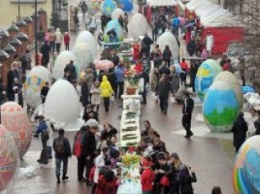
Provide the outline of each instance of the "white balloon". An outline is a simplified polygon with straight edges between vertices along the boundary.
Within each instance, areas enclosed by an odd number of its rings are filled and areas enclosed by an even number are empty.
[[[50,82],[51,78],[51,76],[50,71],[46,68],[40,65],[33,67],[29,73],[28,77],[32,76],[36,76],[40,78],[44,81],[46,82]]]
[[[118,19],[121,14],[123,18],[124,16],[124,11],[122,9],[118,8],[114,9],[114,10],[111,15],[111,18],[114,19]]]
[[[149,26],[146,19],[142,14],[138,13],[134,14],[128,25],[129,32],[131,36],[135,39],[136,39],[140,36],[144,36],[148,32]]]
[[[158,38],[157,43],[158,43],[160,48],[163,51],[164,50],[166,45],[168,45],[171,51],[173,56],[173,60],[177,60],[179,55],[179,47],[176,39],[174,35],[168,30],[167,30]]]
[[[75,45],[79,43],[86,43],[88,48],[89,48],[91,52],[93,57],[97,56],[96,55],[97,47],[97,43],[95,37],[88,31],[82,31],[77,37],[75,43]]]
[[[78,76],[79,74],[79,73],[83,71],[85,72],[85,69],[88,67],[89,63],[94,61],[94,59],[90,49],[89,48],[87,43],[82,42],[78,42],[74,47],[72,50],[75,56],[75,64],[77,71]]]
[[[57,79],[55,80],[62,79],[64,76],[64,69],[65,67],[70,61],[71,60],[75,61],[75,56],[73,52],[69,51],[62,51],[58,56],[55,61],[54,68],[53,66],[52,72],[53,78]]]
[[[44,107],[44,112],[46,117],[53,121],[57,123],[61,123],[66,125],[70,125],[76,123],[79,117],[80,113],[80,106],[79,97],[76,90],[73,85],[69,82],[63,79],[59,79],[61,80],[56,81],[50,89],[47,96]]]

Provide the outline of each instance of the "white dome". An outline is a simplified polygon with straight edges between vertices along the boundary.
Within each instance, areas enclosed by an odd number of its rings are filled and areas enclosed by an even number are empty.
[[[128,25],[129,32],[132,37],[132,38],[136,39],[140,36],[143,36],[148,32],[149,26],[146,19],[142,14],[138,13],[134,14]]]
[[[65,67],[70,61],[71,60],[75,61],[75,56],[73,52],[69,51],[62,51],[58,56],[55,61],[54,68],[53,66],[52,72],[53,78],[57,79],[55,80],[62,79],[64,76],[64,69]]]
[[[168,45],[172,53],[173,58],[174,60],[178,59],[179,53],[179,47],[176,39],[174,35],[168,30],[167,30],[158,38],[157,43],[158,43],[161,50],[163,53],[163,49],[164,50],[166,45]]]
[[[93,57],[97,56],[96,55],[97,47],[97,43],[95,37],[88,31],[84,31],[80,33],[77,37],[75,43],[75,45],[79,43],[86,43],[87,46],[90,50]]]
[[[80,113],[80,106],[79,97],[76,90],[72,84],[65,80],[61,79],[57,81],[56,81],[50,89],[47,96],[45,103],[44,109],[45,115],[48,118],[52,121],[58,123],[62,123],[65,125],[76,123],[79,117]]]

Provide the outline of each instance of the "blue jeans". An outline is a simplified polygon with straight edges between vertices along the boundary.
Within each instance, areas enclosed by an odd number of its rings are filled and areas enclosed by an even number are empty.
[[[60,174],[61,164],[63,161],[63,175],[66,175],[68,167],[68,157],[64,158],[55,158],[56,165],[56,169],[55,173],[56,171],[56,176],[59,176]]]

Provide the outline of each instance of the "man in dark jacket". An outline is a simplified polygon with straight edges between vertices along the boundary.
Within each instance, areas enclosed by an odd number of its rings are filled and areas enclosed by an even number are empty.
[[[40,51],[43,56],[42,57],[42,65],[47,68],[49,62],[50,54],[51,49],[47,41],[45,41],[45,42],[41,47]]]
[[[159,69],[159,73],[161,77],[163,74],[166,74],[168,77],[171,73],[170,69],[166,66],[166,62],[164,61],[163,60],[162,65]]]
[[[53,147],[55,152],[56,170],[57,184],[61,183],[60,182],[60,173],[61,163],[63,163],[63,173],[62,180],[66,180],[70,177],[67,176],[68,162],[68,158],[71,157],[72,153],[71,152],[71,147],[69,141],[65,136],[64,138],[64,133],[65,133],[64,129],[59,129],[59,136],[53,140]]]
[[[171,84],[169,80],[167,75],[165,74],[163,74],[161,79],[158,85],[158,93],[160,104],[160,108],[162,113],[166,115],[167,113],[168,106],[168,102],[169,92],[173,93],[172,90]]]
[[[87,178],[86,184],[89,185],[90,185],[89,177],[90,171],[93,166],[94,159],[96,155],[95,153],[96,149],[96,142],[95,135],[98,129],[98,126],[89,126],[90,128],[89,130],[83,138],[82,147],[83,155],[86,156],[86,180]]]
[[[182,111],[183,115],[182,120],[182,124],[186,131],[186,136],[184,137],[188,139],[194,134],[191,131],[191,123],[192,113],[194,106],[194,100],[190,97],[189,92],[186,92],[185,95],[186,96],[184,100]]]
[[[72,82],[77,79],[76,68],[74,64],[74,61],[72,60],[69,62],[70,63],[66,65],[64,69],[64,77],[68,79],[68,81]]]
[[[41,90],[41,92],[42,104],[45,103],[46,98],[49,90],[49,84],[47,81]]]
[[[144,37],[142,40],[142,41],[145,45],[147,49],[147,55],[150,56],[150,47],[153,43],[153,41],[146,33]]]
[[[191,57],[192,56],[195,54],[196,49],[196,45],[194,37],[192,37],[192,38],[187,45],[187,51]]]
[[[237,153],[239,149],[244,142],[246,138],[246,133],[248,129],[248,127],[246,121],[244,119],[244,113],[242,112],[240,112],[238,117],[234,123],[232,128],[233,136],[233,144],[236,149],[236,153]]]

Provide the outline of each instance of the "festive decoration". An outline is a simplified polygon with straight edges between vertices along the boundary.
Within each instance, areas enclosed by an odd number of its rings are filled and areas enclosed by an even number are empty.
[[[102,60],[98,61],[95,65],[95,68],[98,69],[107,71],[112,68],[114,67],[114,63],[112,61],[106,60]]]
[[[32,137],[31,135],[32,133],[32,128],[30,124],[26,113],[21,106],[14,102],[7,102],[2,105],[1,106],[1,122],[11,133],[15,141],[18,150],[19,156],[21,159],[27,151],[30,145]]]
[[[203,101],[206,93],[208,89],[211,85],[212,84],[214,79],[217,75],[219,73],[223,70],[222,69],[218,62],[212,59],[208,59],[201,64],[197,72],[195,80],[195,89],[198,96],[201,101]]]
[[[247,194],[260,193],[260,170],[259,166],[260,160],[260,136],[257,135],[249,138],[244,143],[237,154],[234,165],[233,170],[233,184],[234,190],[236,194]]]
[[[120,0],[120,3],[123,10],[127,12],[131,12],[133,9],[133,5],[131,1],[132,0]]]
[[[234,89],[228,84],[224,82],[220,81],[215,81],[210,87],[207,91],[203,104],[203,116],[206,123],[209,127],[211,130],[218,131],[226,131],[230,130],[235,120],[236,119],[240,109],[238,100],[237,99]]]
[[[126,155],[122,156],[122,162],[124,166],[139,165],[140,159],[141,158],[137,155]]]
[[[76,123],[80,113],[80,106],[79,97],[75,89],[71,83],[65,80],[61,79],[57,81],[56,81],[49,91],[45,102],[44,113],[45,111],[45,116],[58,125],[63,127],[67,125]]]
[[[241,109],[243,105],[243,101],[244,101],[243,99],[242,88],[239,82],[239,81],[236,76],[232,73],[228,71],[224,71],[220,73],[215,77],[214,82],[217,81],[222,81],[228,84],[233,88],[236,95],[237,99],[238,100],[240,109]]]
[[[24,84],[24,93],[23,91],[24,98],[26,102],[30,107],[35,108],[42,103],[41,94],[41,90],[43,86],[47,83],[40,78],[36,76],[28,76]]]
[[[40,65],[38,66],[33,67],[29,73],[29,76],[36,76],[40,78],[41,79],[46,82],[50,82],[51,80],[51,76],[50,71],[46,68]]]
[[[105,0],[102,6],[102,13],[103,11],[106,15],[110,16],[114,9],[115,9],[115,5],[113,1],[111,0]]]
[[[14,140],[10,132],[2,125],[0,125],[0,192],[8,190],[8,188],[11,182],[15,175],[15,173],[18,167],[18,154],[16,145]]]
[[[83,42],[80,42],[76,44],[73,49],[73,52],[75,56],[75,64],[78,77],[80,74],[80,72],[85,71],[85,70],[89,65],[89,63],[92,63],[94,61],[93,56],[91,50],[88,46],[88,44]]]
[[[53,78],[57,79],[55,80],[62,79],[64,76],[64,69],[67,64],[72,60],[75,61],[75,56],[73,52],[69,51],[62,51],[58,56],[55,61],[54,68],[53,66],[52,72]]]
[[[129,33],[130,34],[132,38],[136,39],[140,36],[144,36],[148,32],[149,26],[146,19],[142,14],[138,13],[134,14],[131,20],[130,20],[128,25]]]
[[[112,12],[111,17],[113,19],[118,19],[121,14],[122,18],[124,15],[124,11],[122,9],[118,8],[117,8]]]
[[[164,50],[166,45],[168,45],[172,53],[173,59],[173,60],[177,60],[179,56],[179,47],[175,36],[168,30],[166,30],[158,39],[157,44],[158,42],[160,49],[163,51]]]
[[[76,46],[79,43],[86,43],[87,45],[87,46],[91,52],[92,56],[94,57],[96,56],[97,44],[95,37],[88,31],[82,31],[77,37],[75,44]]]
[[[106,26],[104,34],[104,42],[109,43],[110,41],[109,37],[107,33],[111,30],[114,29],[117,35],[117,42],[122,42],[123,40],[123,30],[121,26],[118,21],[119,20],[114,19],[109,22],[108,23]]]

